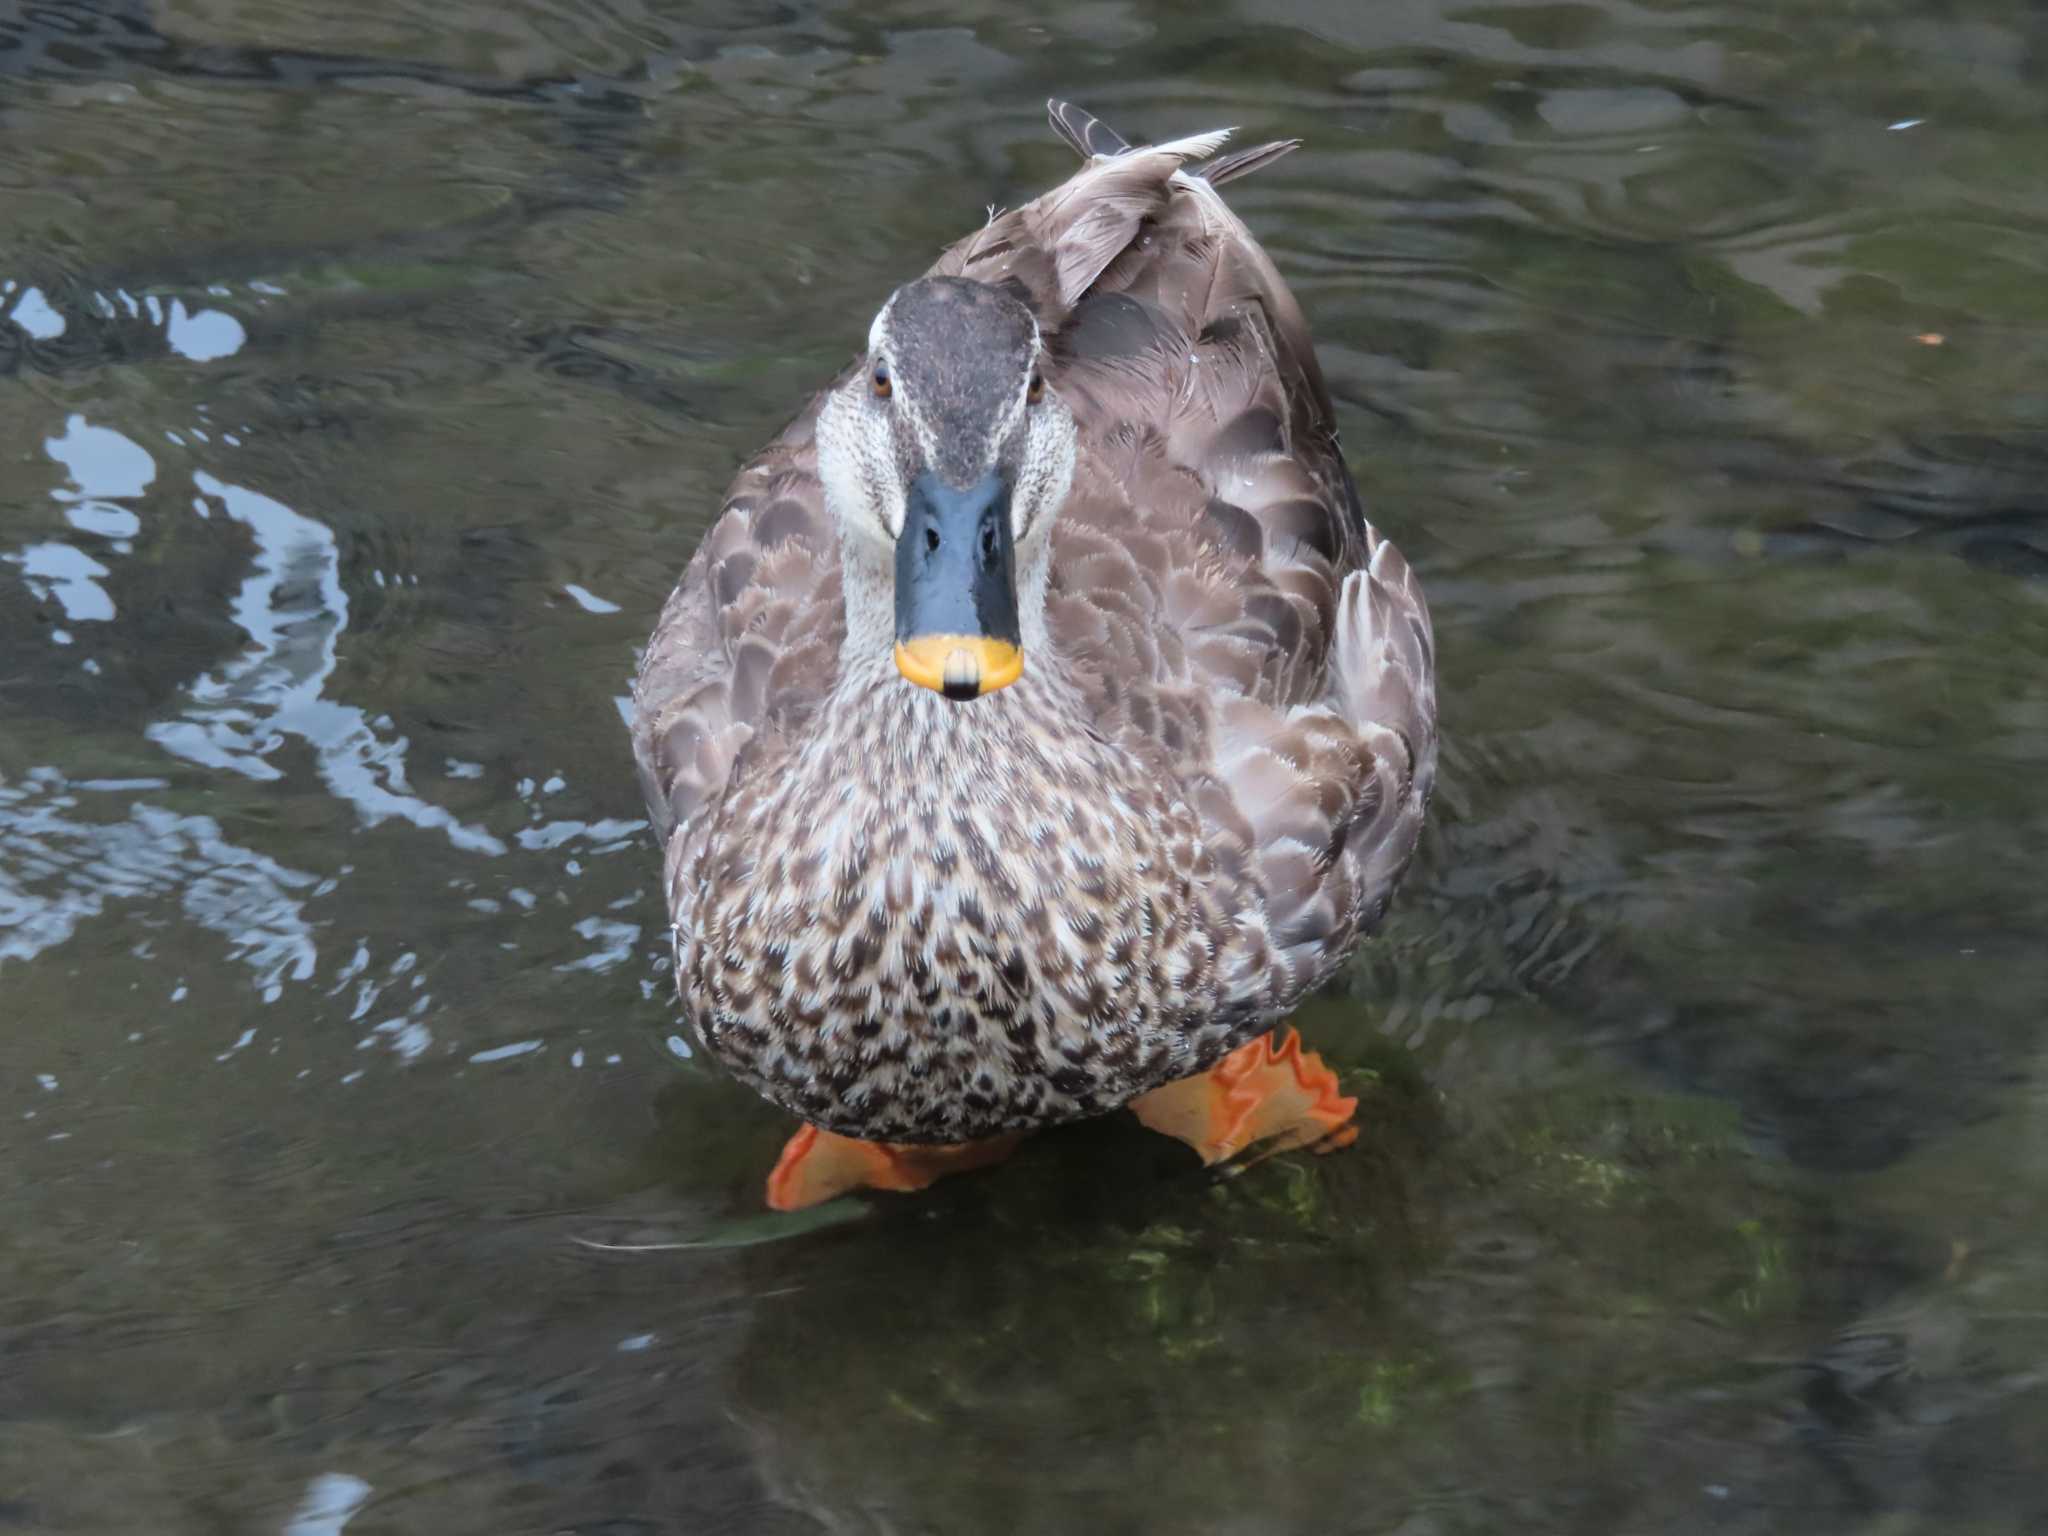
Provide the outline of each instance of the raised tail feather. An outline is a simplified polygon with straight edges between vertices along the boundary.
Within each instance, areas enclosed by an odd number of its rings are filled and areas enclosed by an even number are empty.
[[[1288,139],[1239,150],[1220,157],[1199,168],[1199,173],[1213,186],[1219,186],[1231,180],[1250,174],[1283,157],[1299,147],[1303,141],[1299,139]]]
[[[1130,149],[1129,142],[1100,120],[1072,103],[1055,98],[1048,101],[1048,114],[1051,126],[1084,160],[1095,156],[1115,156]]]
[[[1111,158],[1130,152],[1132,145],[1106,123],[1073,103],[1055,98],[1048,101],[1048,118],[1056,133],[1084,159]],[[1289,139],[1239,150],[1211,161],[1196,172],[1215,187],[1264,167],[1300,147],[1301,139]],[[1186,160],[1200,160],[1213,153],[1233,130],[1227,129],[1151,147],[1178,150]]]

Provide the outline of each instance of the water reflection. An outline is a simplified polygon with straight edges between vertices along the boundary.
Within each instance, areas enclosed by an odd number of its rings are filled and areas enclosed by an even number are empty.
[[[601,615],[621,612],[620,605],[595,595],[578,583],[564,583],[564,590],[587,612]]]
[[[305,981],[314,975],[318,948],[303,905],[319,878],[228,840],[215,820],[201,815],[179,814],[131,797],[137,788],[161,788],[161,780],[97,785],[70,782],[57,768],[40,766],[15,783],[0,782],[0,960],[29,960],[69,938],[81,922],[98,916],[110,903],[167,902],[223,940],[228,957],[250,968],[266,1001],[276,1001],[286,980]],[[99,819],[92,811],[115,811],[114,819]]]
[[[154,460],[138,444],[116,432],[88,424],[82,416],[73,413],[62,436],[45,440],[44,452],[68,471],[73,487],[53,492],[71,526],[79,531],[106,540],[111,551],[126,554],[141,524],[134,511],[117,503],[143,494],[155,476]],[[30,590],[40,600],[56,602],[71,622],[108,623],[116,617],[115,604],[101,581],[111,573],[106,566],[72,545],[41,541],[0,557],[0,561],[16,566]],[[60,627],[49,634],[54,643],[69,645],[75,636]]]
[[[40,289],[33,286],[19,288],[13,279],[0,280],[0,313],[34,340],[45,341],[62,337],[66,328],[66,320],[52,305]]]
[[[195,470],[193,511],[204,518],[217,509],[252,535],[253,569],[232,601],[231,616],[252,644],[240,657],[191,681],[180,718],[152,723],[148,739],[190,764],[269,781],[284,775],[272,760],[293,738],[311,746],[321,779],[371,826],[393,816],[442,833],[459,849],[492,855],[504,853],[504,841],[411,794],[406,777],[404,739],[384,739],[365,711],[321,696],[337,665],[337,643],[349,620],[332,531],[259,493]],[[132,438],[73,413],[43,451],[66,471],[70,485],[52,493],[72,527],[101,541],[110,554],[129,555],[143,524],[133,505],[158,479],[156,459]],[[103,845],[95,855],[72,855],[71,864],[92,871],[63,896],[45,900],[31,921],[26,892],[17,888],[9,952],[30,956],[70,933],[80,915],[97,911],[107,893],[185,884],[169,841],[157,859],[137,859],[130,832],[91,833],[44,815],[14,823],[17,836],[96,836]],[[4,556],[36,597],[57,603],[69,623],[112,624],[117,609],[104,584],[110,568],[72,545],[51,541],[28,544]],[[265,996],[275,999],[284,974],[303,980],[312,974],[314,949],[294,902],[288,919],[297,950],[288,963],[276,958],[278,918],[253,905],[236,950],[257,960]],[[202,850],[235,856],[210,820],[180,817],[138,801],[127,826],[171,838],[182,832]],[[191,878],[181,897],[188,913],[211,927],[233,929],[232,907],[211,878]],[[56,769],[37,769],[13,795],[22,801],[63,781]],[[253,864],[287,886],[308,886],[316,878],[257,858]],[[49,631],[54,643],[70,645],[73,634],[62,626]],[[44,803],[65,808],[73,799],[42,796]]]
[[[143,320],[160,332],[172,352],[191,361],[208,362],[235,355],[247,341],[247,332],[239,320],[227,312],[211,308],[189,309],[182,298],[172,297],[168,301],[153,293],[137,295],[116,287],[111,293],[91,293],[87,301],[103,319],[116,319],[125,312],[128,318]]]
[[[71,622],[108,622],[116,616],[113,601],[99,581],[109,574],[108,568],[70,545],[53,542],[25,546],[0,560],[17,567],[31,592],[40,599],[56,602]],[[73,638],[66,629],[53,629],[50,637],[58,644],[70,644]]]
[[[363,1479],[346,1474],[329,1472],[316,1477],[308,1488],[304,1500],[284,1527],[284,1536],[338,1536],[367,1501],[373,1489]]]
[[[404,739],[384,740],[364,710],[321,696],[337,665],[337,643],[348,622],[348,599],[341,586],[336,542],[330,529],[251,489],[226,483],[203,471],[194,474],[199,516],[209,515],[208,502],[251,533],[255,545],[254,568],[234,600],[231,616],[252,642],[242,657],[191,682],[182,718],[150,726],[150,739],[185,760],[259,779],[278,779],[282,771],[269,760],[293,737],[313,748],[322,780],[373,826],[392,816],[443,833],[458,849],[496,855],[505,851],[502,840],[413,795],[406,778]]]
[[[561,963],[555,969],[566,972],[580,971],[605,972],[639,957],[638,943],[642,930],[638,924],[585,916],[572,926],[579,936],[598,946],[592,952],[575,960]]]
[[[114,430],[89,424],[84,417],[75,413],[68,418],[63,436],[45,440],[44,452],[67,470],[74,488],[53,492],[73,528],[114,541],[118,552],[128,553],[127,544],[141,528],[136,512],[117,503],[143,495],[157,475],[154,459],[138,444]]]
[[[500,857],[510,848],[569,856],[560,867],[573,879],[585,874],[584,858],[626,853],[644,824],[636,817],[548,818],[540,803],[568,788],[561,775],[517,787],[525,808],[511,840],[418,797],[407,780],[407,740],[390,734],[390,720],[327,697],[351,614],[333,530],[248,487],[194,468],[189,512],[205,520],[220,515],[250,537],[249,571],[229,600],[228,615],[249,643],[243,653],[183,683],[177,715],[146,724],[145,738],[189,767],[274,784],[287,780],[293,744],[307,746],[319,781],[369,828],[394,819],[440,834],[461,853]],[[172,897],[186,916],[226,938],[229,954],[251,967],[260,996],[275,1003],[288,983],[311,981],[317,970],[316,922],[303,909],[352,872],[346,863],[332,874],[291,867],[229,841],[214,818],[172,812],[146,794],[172,787],[163,777],[71,779],[46,764],[0,781],[0,958],[28,960],[65,941],[108,906]],[[110,558],[130,557],[166,504],[157,458],[132,437],[73,412],[41,446],[69,483],[50,492],[70,526]],[[110,566],[70,543],[46,539],[0,555],[35,599],[54,604],[68,624],[116,625]],[[562,972],[604,972],[634,959],[641,925],[609,916],[570,914],[568,932],[596,947],[554,966]],[[399,1014],[374,1021],[361,1044],[385,1046],[400,1063],[420,1060],[434,1044],[431,994],[419,993]],[[383,980],[366,976],[370,952],[360,944],[328,990],[357,987],[351,1019],[364,1019],[387,986],[412,972],[417,956],[403,954]],[[523,884],[505,883],[500,897],[470,897],[474,912],[533,912],[539,898]],[[83,794],[125,803],[126,821],[75,817]],[[174,443],[238,438],[189,427],[164,434]],[[448,759],[448,779],[478,779],[485,765]],[[59,647],[77,643],[71,628],[53,625],[45,633]],[[640,904],[638,893],[606,898],[611,911]],[[227,1061],[255,1037],[251,1029],[217,1059]],[[591,596],[585,611],[608,611]]]

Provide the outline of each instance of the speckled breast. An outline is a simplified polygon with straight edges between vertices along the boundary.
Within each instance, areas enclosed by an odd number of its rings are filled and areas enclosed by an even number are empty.
[[[1105,1113],[1155,1085],[1194,1072],[1234,1044],[1230,1023],[1217,1016],[1218,924],[1204,904],[1206,866],[1197,815],[1172,786],[1143,782],[1108,755],[1083,748],[1057,757],[1016,707],[994,712],[972,741],[957,729],[954,705],[911,699],[894,736],[820,746],[734,788],[673,860],[679,1000],[706,1047],[760,1093],[809,1122],[862,1138],[944,1143]],[[844,766],[878,762],[897,769],[887,790]]]

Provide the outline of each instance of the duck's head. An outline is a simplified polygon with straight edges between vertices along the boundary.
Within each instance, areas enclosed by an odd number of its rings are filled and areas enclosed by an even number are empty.
[[[871,325],[866,363],[826,397],[817,420],[818,461],[826,499],[850,552],[865,555],[862,568],[893,573],[894,662],[905,678],[959,701],[1005,687],[1023,674],[1025,639],[1044,601],[1043,560],[1052,523],[1072,481],[1076,450],[1075,419],[1043,381],[1043,346],[1034,317],[1022,303],[995,287],[961,278],[927,277],[897,289]],[[882,643],[882,605],[891,600],[881,582],[848,581],[849,643]]]

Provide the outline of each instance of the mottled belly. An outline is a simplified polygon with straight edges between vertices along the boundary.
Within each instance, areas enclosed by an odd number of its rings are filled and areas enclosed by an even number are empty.
[[[1153,997],[1116,995],[1102,1011],[1083,1016],[1023,989],[995,988],[969,1000],[907,988],[860,998],[861,1007],[808,1013],[725,986],[684,991],[684,1009],[709,1052],[762,1095],[807,1122],[862,1139],[944,1144],[1081,1119],[1115,1110],[1146,1090],[1198,1070],[1234,1044],[1220,1021],[1167,1012]]]

